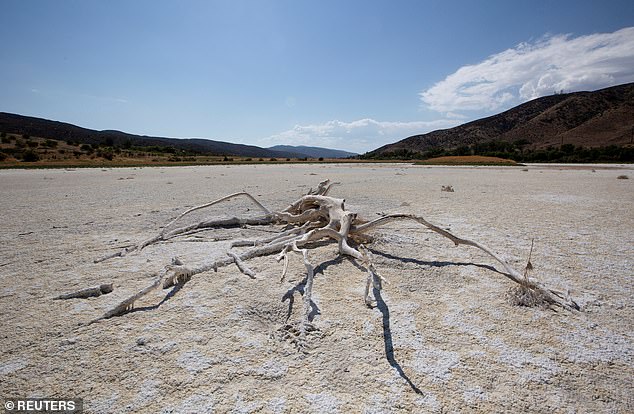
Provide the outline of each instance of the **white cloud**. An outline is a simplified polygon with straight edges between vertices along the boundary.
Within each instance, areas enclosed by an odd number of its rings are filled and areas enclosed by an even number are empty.
[[[260,145],[268,146],[280,144],[316,146],[347,150],[362,153],[413,135],[458,125],[474,117],[474,112],[487,113],[496,112],[535,98],[561,91],[570,92],[581,90],[592,90],[634,81],[634,26],[610,33],[573,37],[569,35],[551,35],[532,43],[525,43],[491,56],[480,63],[464,66],[420,94],[421,101],[430,109],[444,114],[443,118],[431,121],[397,122],[379,121],[367,118],[349,122],[334,120],[319,124],[297,125],[291,129],[261,140]],[[295,103],[290,96],[286,103],[290,106]]]
[[[634,26],[611,33],[595,34],[572,38],[570,35],[547,36],[541,40],[533,43],[523,43],[515,47],[494,55],[477,64],[464,66],[420,94],[422,102],[431,109],[443,113],[455,113],[461,111],[492,111],[510,107],[529,100],[561,91],[570,92],[582,90],[593,90],[634,81]]]
[[[276,145],[299,145],[314,146],[345,150],[360,153],[372,150],[386,144],[395,142],[412,135],[424,133],[438,129],[451,127],[461,123],[456,119],[443,119],[432,121],[399,122],[377,121],[373,119],[366,118],[350,122],[346,122],[335,120],[320,124],[306,125],[297,125],[291,129],[271,136],[261,141],[261,145],[269,146]]]

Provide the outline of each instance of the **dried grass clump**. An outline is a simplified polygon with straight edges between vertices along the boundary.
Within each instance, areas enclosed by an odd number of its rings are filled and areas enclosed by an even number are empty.
[[[531,242],[531,246],[527,263],[524,270],[523,280],[518,281],[518,285],[510,288],[507,292],[506,297],[509,303],[514,306],[537,307],[544,309],[550,308],[550,303],[547,297],[539,290],[534,289],[533,284],[529,279],[529,272],[534,269],[531,260],[534,243],[534,238]]]
[[[506,297],[509,303],[514,306],[537,307],[544,309],[549,308],[549,304],[544,295],[540,292],[533,289],[526,285],[518,285],[510,288],[507,292]]]
[[[619,179],[628,179],[630,178],[626,175],[620,175],[616,178]]]

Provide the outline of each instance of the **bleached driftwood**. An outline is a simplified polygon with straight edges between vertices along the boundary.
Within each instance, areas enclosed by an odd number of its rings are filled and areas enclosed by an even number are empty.
[[[517,271],[492,250],[480,243],[459,237],[427,221],[423,217],[410,214],[392,214],[383,216],[372,221],[364,221],[356,213],[345,210],[345,200],[327,195],[335,184],[327,180],[320,183],[316,190],[312,190],[280,212],[270,211],[252,196],[244,192],[236,193],[190,209],[181,214],[165,226],[159,234],[138,244],[97,260],[97,262],[116,257],[122,257],[134,251],[139,251],[150,245],[164,241],[195,230],[242,226],[247,224],[257,226],[287,225],[285,229],[267,238],[251,240],[233,240],[230,247],[250,247],[241,252],[228,251],[227,256],[190,267],[175,259],[158,274],[150,285],[126,299],[94,321],[121,315],[130,310],[136,301],[160,286],[166,288],[187,282],[192,276],[235,263],[241,272],[254,279],[255,273],[244,264],[252,258],[277,254],[277,261],[283,261],[282,280],[289,266],[289,253],[301,254],[307,273],[303,299],[303,315],[298,327],[292,329],[302,341],[308,331],[314,330],[308,319],[310,313],[314,268],[309,258],[310,249],[318,242],[329,241],[337,243],[339,254],[350,257],[368,272],[364,300],[368,306],[373,306],[370,286],[381,289],[383,279],[376,270],[369,252],[362,244],[371,240],[368,233],[396,221],[409,221],[417,223],[450,240],[457,246],[462,245],[474,247],[484,252],[501,264],[504,270],[503,274],[526,290],[532,292],[545,304],[571,310],[579,308],[568,296],[544,286]],[[245,197],[256,205],[263,213],[261,217],[249,218],[212,219],[170,230],[178,221],[189,213],[227,201],[236,197]]]
[[[103,294],[107,294],[113,292],[113,284],[112,283],[108,284],[102,284],[99,286],[88,288],[83,289],[70,293],[59,295],[53,299],[62,300],[76,298],[80,298],[97,297]]]

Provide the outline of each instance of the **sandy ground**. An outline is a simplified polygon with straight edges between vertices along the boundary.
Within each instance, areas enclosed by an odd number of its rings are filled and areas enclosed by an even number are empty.
[[[516,412],[634,412],[634,374],[634,167],[564,169],[553,166],[459,168],[372,164],[364,165],[310,165],[0,171],[2,225],[0,249],[0,314],[1,320],[0,397],[83,397],[87,412],[201,413],[206,412],[264,413]],[[350,260],[338,258],[335,245],[318,246],[309,256],[317,268],[314,292],[319,333],[309,336],[310,354],[300,353],[276,331],[288,317],[297,318],[301,303],[302,260],[293,256],[286,282],[280,282],[281,266],[272,256],[248,262],[259,276],[252,281],[233,266],[198,275],[176,292],[157,290],[137,305],[137,311],[87,326],[81,326],[142,287],[175,255],[190,265],[224,255],[229,236],[254,237],[267,234],[250,228],[197,234],[179,241],[151,246],[142,252],[96,264],[92,260],[150,236],[188,206],[204,203],[239,190],[250,191],[269,207],[281,209],[326,177],[343,183],[332,192],[347,199],[347,208],[371,219],[378,213],[413,212],[462,236],[485,244],[522,269],[534,237],[533,275],[550,287],[568,289],[583,309],[577,313],[510,306],[505,296],[512,283],[495,270],[501,267],[476,249],[460,246],[408,222],[377,230],[373,250],[377,269],[388,281],[374,310],[363,306],[364,275]],[[55,295],[108,282],[115,284],[112,294],[90,299],[52,300]],[[237,200],[207,214],[253,215],[253,207]],[[452,185],[456,192],[440,192],[441,185]]]

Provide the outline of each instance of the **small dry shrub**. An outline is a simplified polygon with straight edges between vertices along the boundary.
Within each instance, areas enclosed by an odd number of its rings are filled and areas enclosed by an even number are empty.
[[[626,175],[620,175],[616,178],[619,179],[628,179],[630,178]]]
[[[524,284],[510,287],[506,294],[506,297],[509,303],[514,306],[537,307],[544,309],[548,308],[548,303],[542,293],[538,292]]]
[[[533,248],[534,248],[534,240],[532,238],[529,256],[524,272],[524,279],[517,285],[512,287],[507,291],[506,296],[509,303],[514,306],[539,307],[544,309],[550,306],[543,293],[532,288],[529,279],[529,274],[534,268],[531,261]]]

